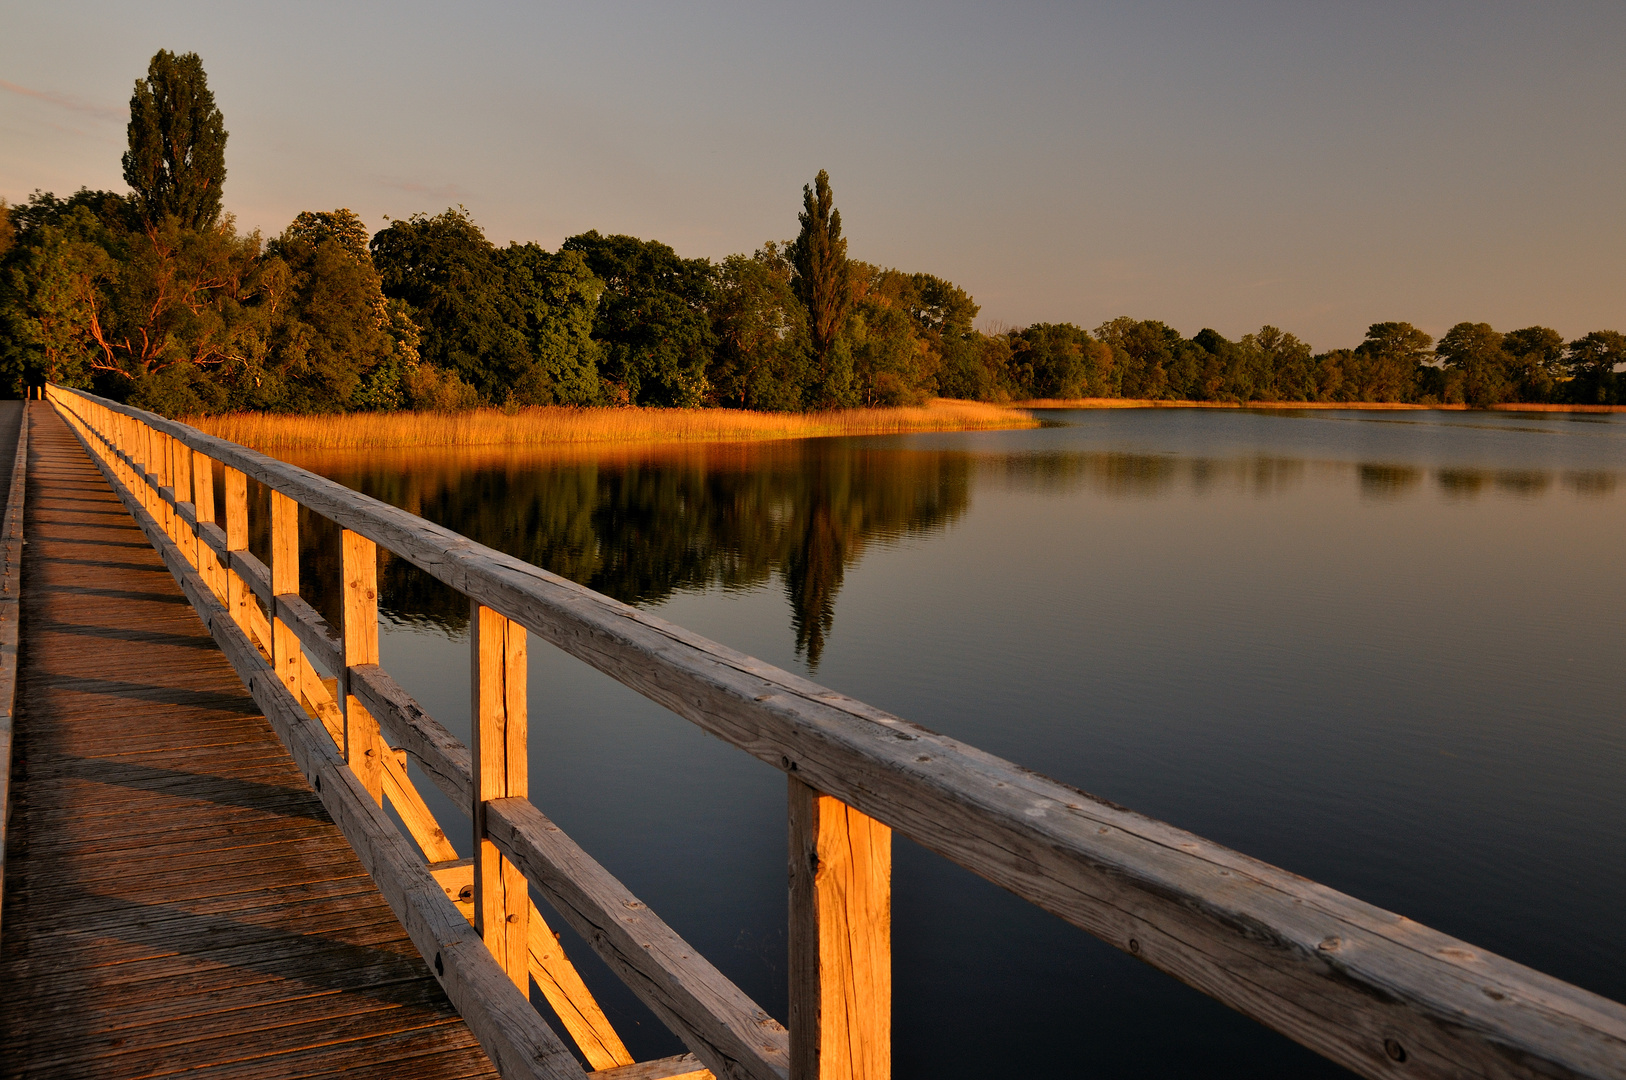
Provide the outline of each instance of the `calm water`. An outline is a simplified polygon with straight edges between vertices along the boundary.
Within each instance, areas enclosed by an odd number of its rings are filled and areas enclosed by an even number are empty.
[[[1626,602],[1626,417],[1169,411],[1056,412],[1042,430],[862,439],[499,461],[439,457],[299,463],[714,638],[933,728],[1615,998],[1626,1001],[1626,714],[1621,695]],[[895,863],[895,1049],[898,1075],[1305,1076],[1344,1074],[1281,1038],[901,839]],[[784,777],[563,655],[538,645],[531,656],[532,799],[769,1012],[785,1015]],[[468,732],[466,602],[394,562],[385,566],[383,664],[454,732]],[[679,1046],[566,929],[566,944],[639,1058],[677,1052]],[[331,559],[331,536],[306,552],[308,581]],[[442,800],[434,804],[446,825],[466,821]]]

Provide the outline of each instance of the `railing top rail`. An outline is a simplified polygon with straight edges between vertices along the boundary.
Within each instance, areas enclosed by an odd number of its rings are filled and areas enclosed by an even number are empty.
[[[1626,1076],[1626,1006],[988,754],[709,640],[331,481],[177,422],[77,391],[69,391],[108,409],[139,419],[383,546],[449,585],[750,754],[887,824],[915,841],[1366,1076],[1389,1075],[1398,1068],[1429,1076]]]

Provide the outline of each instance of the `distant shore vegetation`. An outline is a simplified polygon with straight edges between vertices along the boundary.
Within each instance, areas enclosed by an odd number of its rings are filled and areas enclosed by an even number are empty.
[[[1377,322],[1357,347],[1318,352],[1291,333],[1270,325],[1233,341],[1208,328],[1188,337],[1160,321],[1119,316],[1090,330],[1064,322],[994,330],[976,328],[979,306],[963,288],[929,273],[899,271],[850,258],[827,174],[804,188],[797,236],[719,261],[685,258],[660,241],[586,231],[552,251],[532,242],[496,247],[462,206],[389,221],[374,235],[349,209],[302,212],[276,237],[240,233],[222,201],[227,134],[198,55],[159,52],[135,87],[123,166],[129,193],[83,189],[65,198],[37,191],[24,205],[0,204],[0,389],[15,394],[46,381],[85,388],[172,416],[258,412],[292,414],[499,411],[505,418],[534,407],[645,406],[791,414],[925,405],[938,397],[980,402],[1092,399],[1228,403],[1367,403],[1486,406],[1514,403],[1607,406],[1626,400],[1626,334],[1602,329],[1571,340],[1541,325],[1502,332],[1485,323],[1459,322],[1437,340],[1408,322]]]

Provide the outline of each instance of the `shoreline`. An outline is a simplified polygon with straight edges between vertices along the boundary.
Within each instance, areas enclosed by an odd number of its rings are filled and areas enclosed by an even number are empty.
[[[1238,402],[1105,398],[1077,398],[1073,399],[1032,399],[1010,402],[1006,407],[1025,410],[1178,408],[1268,410],[1431,411],[1470,412],[1474,411],[1580,413],[1626,413],[1626,405],[1600,405],[1533,403],[1529,404],[1507,403],[1485,406],[1473,406],[1461,404],[1433,404],[1366,402]]]

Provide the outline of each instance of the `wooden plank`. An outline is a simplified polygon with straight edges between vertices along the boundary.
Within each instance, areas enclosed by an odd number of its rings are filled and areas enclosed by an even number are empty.
[[[468,748],[434,719],[384,671],[376,665],[353,665],[348,668],[352,691],[380,724],[392,742],[403,747],[419,764],[431,781],[457,806],[467,811],[473,805],[472,757]]]
[[[489,837],[506,856],[518,864],[552,907],[582,936],[640,999],[719,1077],[782,1080],[789,1073],[788,1033],[663,922],[526,799],[495,799],[485,804]]]
[[[379,660],[378,621],[377,551],[372,541],[346,529],[342,534],[342,658],[338,665],[339,701],[345,721],[344,757],[370,795],[381,805],[384,797],[385,749],[378,723],[350,688],[350,665],[377,665]],[[403,806],[417,815],[429,816],[421,801],[408,799],[404,792],[412,786],[403,773],[395,777],[398,809]]]
[[[789,856],[789,1013],[791,1080],[888,1080],[891,1072],[891,833],[885,826],[790,776],[788,782]]]
[[[596,1080],[710,1080],[712,1075],[693,1054],[686,1054],[635,1064],[600,1069],[591,1074]]]
[[[1496,1077],[1612,1075],[1626,1067],[1626,1007],[1167,825],[1090,796],[712,642],[307,472],[150,414],[142,418],[294,497],[342,526],[367,536],[439,579],[723,739],[1055,914],[1361,1074],[1385,1077],[1393,1067],[1392,1042],[1418,1075],[1451,1076],[1462,1061]]]
[[[475,927],[498,962],[520,988],[529,987],[529,904],[527,884],[521,872],[486,837],[485,805],[492,799],[528,795],[526,682],[527,660],[524,628],[475,603],[471,611],[472,770],[476,789],[471,808],[474,854]]]
[[[634,1060],[597,1002],[564,952],[557,935],[547,924],[540,911],[531,902],[529,915],[528,968],[530,976],[594,1070],[634,1064]]]
[[[278,619],[294,633],[302,650],[328,670],[337,673],[342,671],[344,654],[341,639],[321,615],[303,598],[295,594],[279,594],[275,598]]]
[[[593,1069],[598,1070],[632,1064],[634,1060],[603,1011],[564,952],[555,934],[533,902],[530,911],[528,952],[529,974]],[[474,915],[473,859],[453,859],[430,863],[430,871],[447,895],[472,922]]]
[[[408,831],[429,863],[441,863],[458,858],[456,850],[410,780],[404,767],[395,756],[385,756],[381,777],[382,790],[389,798],[390,804],[400,816]]]
[[[342,714],[332,693],[302,652],[300,656],[300,701],[310,715],[321,722],[336,746],[342,747],[344,740],[344,724]]]
[[[230,554],[230,566],[237,573],[256,597],[268,607],[274,604],[275,598],[270,569],[256,557],[245,549],[239,550],[233,549]]]

